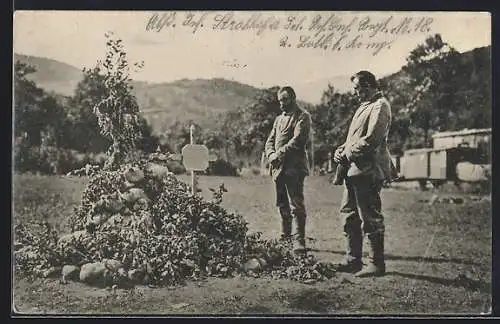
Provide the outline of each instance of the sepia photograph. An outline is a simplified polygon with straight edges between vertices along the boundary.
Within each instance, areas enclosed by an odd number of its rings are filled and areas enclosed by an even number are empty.
[[[237,317],[388,316],[492,316],[492,101],[491,14],[485,11],[110,11],[18,10],[13,13],[12,101],[11,316],[233,316]]]

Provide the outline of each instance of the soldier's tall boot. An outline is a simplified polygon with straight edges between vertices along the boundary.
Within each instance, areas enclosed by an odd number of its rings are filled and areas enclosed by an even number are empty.
[[[336,265],[336,271],[341,272],[352,273],[356,273],[362,269],[362,233],[345,233],[345,243],[346,257],[344,261]]]
[[[344,180],[347,174],[348,166],[346,166],[342,164],[338,164],[336,168],[335,173],[332,179],[332,184],[335,185],[342,185],[344,184]]]
[[[384,233],[372,233],[367,235],[369,243],[369,261],[367,265],[360,271],[355,274],[356,277],[366,277],[381,276],[385,275],[386,267],[385,268],[384,249]]]
[[[297,253],[305,253],[306,249],[305,242],[305,235],[306,219],[306,215],[302,214],[296,214],[295,217],[296,227],[296,231],[294,245],[294,252]]]
[[[282,229],[281,239],[285,240],[286,241],[290,241],[292,236],[292,216],[290,210],[286,208],[283,207],[278,209],[281,217],[281,231]]]

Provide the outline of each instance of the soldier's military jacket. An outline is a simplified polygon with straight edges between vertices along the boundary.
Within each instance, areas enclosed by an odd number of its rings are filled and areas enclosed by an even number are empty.
[[[282,173],[293,173],[300,176],[305,176],[309,175],[308,159],[307,154],[307,144],[310,137],[311,123],[311,118],[309,113],[297,106],[291,112],[284,112],[275,119],[272,129],[265,144],[265,154],[268,159],[272,153],[277,153],[279,157],[279,163],[274,166],[270,166],[270,172],[274,180]]]
[[[341,147],[350,164],[347,172],[347,176],[354,176],[362,174],[373,174],[376,179],[390,181],[395,177],[393,164],[388,150],[387,141],[391,119],[391,108],[387,99],[383,97],[381,93],[378,93],[369,100],[362,103],[355,113],[351,122],[345,143]]]

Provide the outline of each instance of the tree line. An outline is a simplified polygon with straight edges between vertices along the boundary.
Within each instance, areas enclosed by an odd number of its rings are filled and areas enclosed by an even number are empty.
[[[486,48],[475,49],[465,55],[458,52],[449,44],[443,41],[439,33],[429,37],[410,52],[406,59],[406,63],[399,72],[379,80],[381,90],[388,98],[391,104],[393,118],[390,131],[389,146],[392,154],[401,155],[406,149],[432,147],[432,134],[439,131],[452,131],[467,128],[491,128],[491,81],[490,56]],[[265,140],[271,129],[274,119],[280,112],[276,94],[279,87],[273,87],[263,91],[250,106],[241,108],[225,116],[222,125],[215,132],[224,138],[224,152],[232,158],[246,159],[250,164],[259,162]],[[345,140],[350,122],[359,102],[355,95],[351,92],[344,93],[329,84],[322,94],[321,103],[314,105],[302,104],[302,108],[310,112],[313,124],[313,132],[311,142],[315,165],[322,165],[326,163],[329,154]]]
[[[14,167],[16,171],[33,171],[47,173],[65,173],[84,166],[88,163],[92,164],[119,163],[126,153],[132,152],[143,153],[152,153],[158,144],[158,138],[152,134],[152,130],[144,118],[140,116],[136,98],[132,94],[130,71],[131,67],[126,58],[126,54],[122,41],[107,35],[107,52],[103,61],[98,61],[94,67],[83,69],[83,78],[78,84],[72,96],[66,97],[45,91],[29,78],[30,74],[36,72],[35,68],[19,61],[14,64]],[[140,68],[142,64],[136,63],[132,67]]]
[[[410,52],[402,69],[396,74],[380,79],[380,87],[391,103],[393,118],[389,139],[390,153],[401,154],[406,149],[432,146],[431,135],[437,131],[491,127],[491,89],[490,56],[480,49],[474,50],[466,56],[458,52],[438,34],[429,37]],[[55,172],[65,172],[79,164],[96,161],[111,145],[111,139],[99,131],[99,122],[94,110],[106,97],[106,73],[98,66],[84,70],[84,77],[78,84],[72,96],[66,97],[46,92],[29,79],[29,75],[35,72],[35,68],[16,61],[14,68],[14,162],[18,170],[51,170]],[[182,147],[189,142],[189,126],[194,124],[197,143],[203,143],[227,165],[245,166],[259,166],[264,143],[280,110],[276,95],[278,86],[261,90],[251,105],[241,107],[219,116],[217,127],[203,130],[195,121],[175,122],[163,134],[155,135],[143,116],[136,121],[140,136],[133,140],[137,150],[144,153],[152,153],[159,145],[164,152],[179,153]],[[328,154],[344,141],[350,121],[359,103],[352,92],[342,93],[329,84],[323,92],[320,104],[302,104],[302,108],[310,112],[313,123],[313,131],[309,150],[313,152],[315,165],[323,165],[327,160]],[[115,56],[124,58],[126,54],[124,49],[120,48]],[[133,90],[125,85],[120,91],[129,93]],[[137,101],[130,99],[129,104]]]

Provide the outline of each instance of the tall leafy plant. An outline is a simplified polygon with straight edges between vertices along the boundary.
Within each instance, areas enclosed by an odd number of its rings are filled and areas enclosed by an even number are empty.
[[[106,53],[104,61],[99,60],[94,68],[83,70],[88,77],[97,79],[104,78],[104,96],[94,107],[94,113],[97,117],[100,131],[103,135],[109,138],[112,142],[111,146],[108,150],[109,157],[104,168],[113,170],[118,168],[120,164],[133,158],[138,140],[141,136],[141,130],[139,108],[136,98],[132,92],[133,88],[131,84],[132,79],[130,77],[131,67],[128,61],[124,45],[122,40],[117,38],[111,33],[106,33]],[[133,63],[132,67],[137,70],[143,67],[143,62],[139,63]]]

